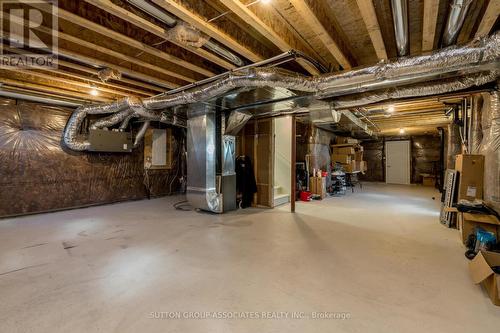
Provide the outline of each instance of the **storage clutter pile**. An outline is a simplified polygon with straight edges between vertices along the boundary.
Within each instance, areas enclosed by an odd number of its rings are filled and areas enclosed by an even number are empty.
[[[359,140],[348,137],[340,137],[340,136],[336,138],[336,144],[332,145],[332,153],[331,158],[332,164],[338,163],[342,165],[343,170],[348,173],[361,172],[363,173],[367,171],[367,163],[363,159],[363,148],[360,144]]]
[[[498,213],[483,203],[484,156],[460,154],[456,156],[455,170],[457,174],[455,182],[446,185],[445,191],[452,191],[453,204],[449,206],[443,205],[442,210],[453,214],[456,221],[456,226],[460,233],[460,240],[466,246],[465,256],[470,260],[469,265],[470,274],[473,282],[482,285],[493,303],[500,306],[500,221]]]

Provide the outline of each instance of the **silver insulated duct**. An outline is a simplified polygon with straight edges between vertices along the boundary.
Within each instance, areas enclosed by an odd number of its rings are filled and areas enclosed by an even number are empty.
[[[252,88],[262,87],[283,88],[307,93],[314,99],[321,100],[328,99],[341,108],[356,106],[356,101],[346,101],[353,95],[364,94],[358,105],[366,104],[370,102],[393,98],[432,95],[455,91],[490,82],[498,78],[500,54],[500,31],[489,37],[477,39],[462,47],[449,47],[433,54],[399,59],[393,62],[382,63],[369,67],[338,73],[331,73],[313,77],[307,77],[273,68],[248,68],[244,70],[230,72],[215,81],[184,90],[178,90],[174,93],[165,93],[142,100],[130,97],[114,103],[100,105],[82,106],[75,111],[67,123],[64,135],[64,143],[72,150],[89,150],[89,143],[79,135],[82,124],[88,114],[107,114],[110,116],[95,123],[95,127],[108,127],[129,121],[131,117],[148,120],[164,120],[173,124],[183,124],[172,109],[177,106],[206,102],[239,87]],[[369,92],[374,92],[368,97]]]
[[[452,45],[456,43],[459,33],[462,27],[470,6],[473,0],[451,0],[449,12],[442,40],[442,44],[444,47]],[[491,0],[494,1],[499,1],[497,0]]]
[[[198,209],[219,213],[223,213],[222,195],[218,193],[216,186],[216,129],[215,110],[210,106],[199,103],[190,106],[188,112],[187,149],[187,199],[192,206]]]
[[[408,14],[408,0],[391,0],[391,6],[393,17],[394,29],[398,56],[404,56],[408,55],[409,51],[409,37]]]

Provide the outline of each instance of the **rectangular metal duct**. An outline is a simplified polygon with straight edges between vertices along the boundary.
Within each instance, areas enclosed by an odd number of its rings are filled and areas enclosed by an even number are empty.
[[[217,193],[216,184],[216,116],[215,109],[209,105],[199,103],[190,105],[188,110],[187,151],[187,199],[194,208],[217,213],[223,213],[222,195]]]

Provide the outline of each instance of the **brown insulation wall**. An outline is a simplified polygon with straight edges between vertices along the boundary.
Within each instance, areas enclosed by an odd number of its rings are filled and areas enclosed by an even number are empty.
[[[367,164],[367,170],[365,174],[361,176],[362,179],[367,181],[384,182],[385,180],[385,166],[383,158],[384,156],[384,142],[381,138],[380,140],[363,142],[362,145],[364,149],[363,157]]]
[[[396,140],[410,140],[411,144],[411,183],[422,183],[422,174],[428,174],[437,175],[439,168],[440,140],[438,135],[418,135],[409,137],[386,137],[385,141]],[[367,162],[368,168],[367,172],[362,176],[362,180],[369,181],[385,182],[384,144],[384,138],[379,140],[363,142],[362,145],[364,148],[364,158]]]
[[[128,154],[92,153],[77,153],[64,149],[61,144],[62,131],[71,112],[69,109],[4,99],[0,100],[0,216],[5,216],[48,211],[61,209],[145,198],[149,195],[144,184],[143,153],[142,146]],[[174,161],[172,170],[151,170],[149,174],[150,192],[151,196],[166,195],[179,190],[179,146],[184,134],[181,130],[174,129]]]
[[[479,150],[480,153],[485,156],[484,185],[484,201],[500,213],[500,91],[494,91],[493,93],[483,94],[483,107],[481,112],[482,118],[481,124],[482,132],[482,138]]]

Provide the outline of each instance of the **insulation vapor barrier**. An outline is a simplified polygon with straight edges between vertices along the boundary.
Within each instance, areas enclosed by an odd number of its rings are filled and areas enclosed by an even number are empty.
[[[107,114],[118,113],[95,126],[99,128],[113,125],[125,120],[132,114],[137,118],[162,116],[155,110],[167,110],[176,106],[208,101],[239,87],[254,88],[260,87],[283,88],[307,93],[317,100],[334,98],[332,106],[338,108],[348,108],[387,99],[440,94],[482,85],[494,81],[499,77],[498,64],[500,57],[500,31],[490,37],[476,40],[462,47],[449,47],[433,54],[399,59],[393,62],[384,63],[340,73],[331,73],[313,77],[307,77],[273,68],[254,68],[230,72],[223,76],[219,80],[189,89],[162,94],[141,100],[136,98],[128,98],[122,101],[100,106],[87,106],[79,108],[70,119],[64,139],[67,146],[74,150],[88,150],[88,142],[77,140],[77,134],[87,114]],[[348,97],[338,96],[354,95]]]
[[[174,155],[172,170],[149,170],[149,190],[144,184],[144,173],[143,148],[128,154],[95,153],[91,154],[73,152],[63,147],[61,138],[66,123],[73,110],[68,109],[5,99],[0,99],[0,184],[0,216],[6,216],[48,211],[128,200],[142,199],[150,196],[161,196],[179,190],[179,177],[182,173],[179,169],[180,158],[177,157],[180,151],[180,141],[184,136],[182,129],[174,129]]]
[[[482,114],[482,124],[483,136],[479,151],[485,156],[484,177],[484,199],[486,203],[490,205],[495,209],[500,212],[500,91],[495,91],[489,94],[484,94]]]
[[[298,123],[297,132],[300,136],[297,143],[297,160],[302,161],[306,161],[306,156],[308,156],[309,164],[309,169],[311,172],[315,169],[329,170],[331,162],[330,149],[330,145],[334,143],[335,135],[329,132],[316,127],[314,125],[305,123]]]

